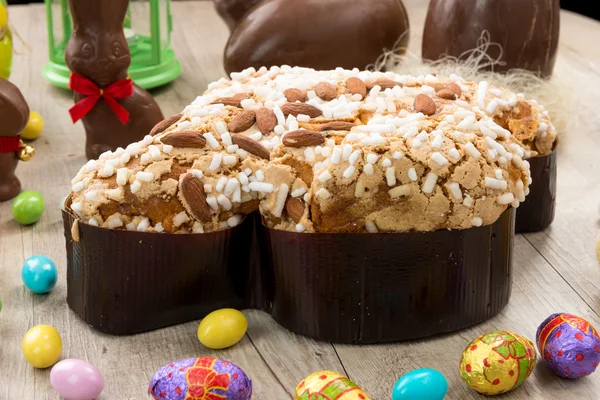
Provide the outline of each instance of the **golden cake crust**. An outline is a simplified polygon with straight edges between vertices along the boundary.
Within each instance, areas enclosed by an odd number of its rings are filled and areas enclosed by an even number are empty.
[[[389,232],[464,229],[493,223],[506,209],[524,200],[530,183],[528,157],[551,152],[557,135],[543,107],[517,94],[479,82],[468,82],[458,77],[412,76],[353,70],[317,71],[303,68],[275,67],[257,71],[250,69],[214,83],[184,111],[142,141],[87,163],[73,181],[72,210],[85,222],[109,228],[157,232],[208,232],[235,226],[251,211],[259,208],[266,226],[300,232]]]

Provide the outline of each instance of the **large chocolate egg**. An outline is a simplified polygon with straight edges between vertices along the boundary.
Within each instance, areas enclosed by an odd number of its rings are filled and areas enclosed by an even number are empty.
[[[220,16],[225,22],[232,32],[237,24],[249,10],[261,0],[213,0],[216,10]]]
[[[507,392],[521,385],[530,375],[536,365],[536,352],[532,342],[518,334],[507,331],[495,331],[481,336],[470,343],[463,352],[459,367],[461,377],[469,387],[484,395],[494,395]]]
[[[502,72],[515,68],[526,69],[546,77],[551,75],[555,64],[559,33],[559,19],[560,13],[559,0],[431,0],[425,25],[422,46],[423,59],[436,60],[445,55],[460,57],[463,53],[478,47],[478,42],[483,32],[488,31],[490,42],[500,44],[503,52],[499,60],[506,65],[493,67],[495,71]],[[494,60],[500,55],[500,48],[492,45],[487,52]]]
[[[295,391],[294,400],[318,400],[322,399],[351,400],[370,400],[369,396],[351,380],[344,376],[331,371],[319,371],[308,376],[299,383]]]
[[[538,328],[536,336],[537,347],[547,366],[556,374],[562,377],[574,379],[589,375],[595,371],[600,361],[600,337],[597,331],[589,322],[582,318],[571,314],[557,313],[549,316]]]
[[[252,382],[241,368],[231,362],[211,357],[202,357],[179,360],[166,365],[156,372],[150,383],[148,393],[158,400],[209,399],[238,400],[250,400],[252,393]]]
[[[263,0],[246,15],[233,32],[225,48],[224,59],[225,70],[229,73],[240,71],[246,68],[279,65],[301,66],[324,70],[339,67],[350,69],[356,67],[363,69],[368,65],[375,62],[385,49],[389,50],[405,48],[408,42],[409,21],[402,0]]]

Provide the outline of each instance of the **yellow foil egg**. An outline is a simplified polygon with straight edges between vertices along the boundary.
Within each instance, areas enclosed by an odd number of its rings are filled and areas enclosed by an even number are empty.
[[[295,391],[294,400],[332,399],[339,400],[371,400],[369,396],[357,385],[352,381],[346,377],[337,373],[330,371],[320,371],[312,374],[307,377],[298,384]]]
[[[521,385],[529,376],[535,367],[537,355],[533,343],[529,340],[515,333],[507,331],[496,331],[480,336],[467,346],[462,355],[459,368],[461,377],[469,387],[484,395],[494,395],[507,392]]]
[[[20,135],[22,139],[33,140],[38,138],[42,132],[44,125],[43,117],[35,111],[31,111],[29,120],[25,128]]]
[[[212,349],[222,349],[233,346],[241,340],[245,334],[247,329],[247,320],[243,313],[234,309],[220,309],[209,314],[203,319],[199,325],[197,333],[199,341],[205,346]]]
[[[25,357],[30,364],[37,368],[47,368],[53,365],[59,360],[62,350],[62,341],[58,332],[54,327],[47,325],[37,325],[29,330],[25,335],[22,341],[22,350]]]

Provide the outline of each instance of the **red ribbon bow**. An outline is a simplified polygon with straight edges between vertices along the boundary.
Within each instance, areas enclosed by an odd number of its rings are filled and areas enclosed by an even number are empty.
[[[17,137],[0,137],[0,153],[9,153],[17,151],[21,148],[20,136],[15,136]]]
[[[89,113],[95,106],[101,97],[113,111],[122,124],[126,124],[129,119],[129,113],[123,106],[118,103],[116,99],[124,99],[133,96],[133,82],[129,78],[120,80],[115,82],[103,89],[99,87],[92,81],[78,74],[72,73],[70,77],[69,88],[75,92],[86,96],[72,107],[69,111],[74,124],[75,123]]]

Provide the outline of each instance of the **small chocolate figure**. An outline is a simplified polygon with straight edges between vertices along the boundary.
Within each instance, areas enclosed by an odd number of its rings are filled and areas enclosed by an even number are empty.
[[[159,106],[148,92],[133,83],[128,76],[128,68],[131,62],[131,54],[123,32],[123,25],[128,5],[128,0],[69,0],[73,23],[73,33],[66,50],[66,62],[72,73],[69,87],[74,91],[75,106],[70,110],[73,121],[82,120],[86,133],[86,155],[88,159],[94,159],[104,152],[118,148],[140,140],[149,133],[153,126],[164,118]]]
[[[33,148],[24,145],[19,136],[20,132],[25,128],[29,118],[29,108],[19,89],[14,85],[6,80],[0,78],[0,201],[5,201],[11,199],[20,193],[21,187],[20,180],[16,177],[15,172],[19,160],[27,161],[33,156]]]

